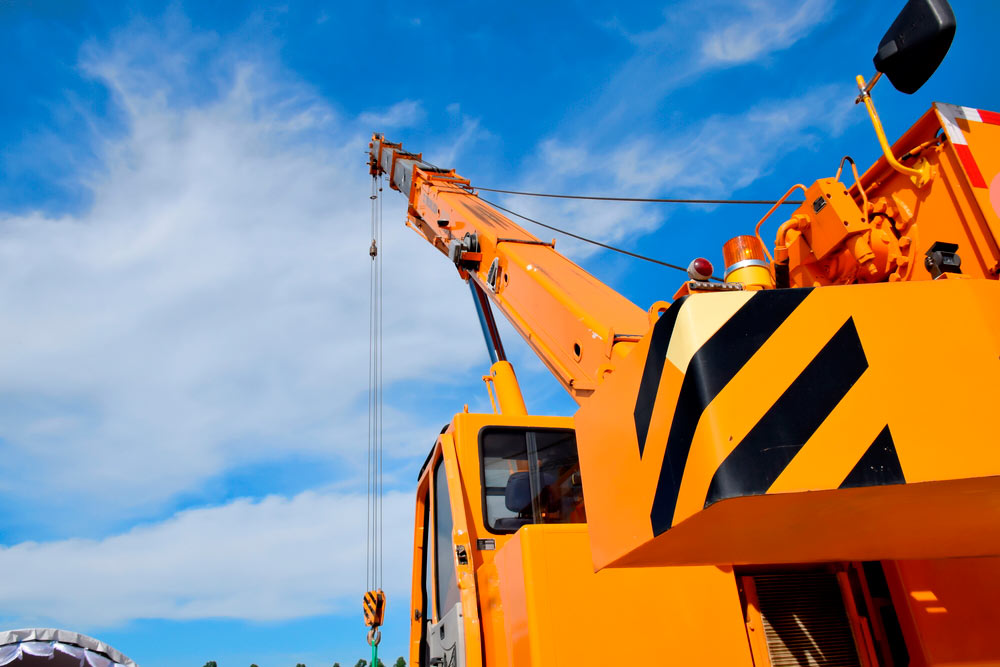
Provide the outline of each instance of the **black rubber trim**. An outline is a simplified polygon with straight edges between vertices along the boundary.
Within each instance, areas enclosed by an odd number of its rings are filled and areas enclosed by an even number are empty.
[[[437,444],[437,440],[436,438],[429,452],[418,472],[417,479],[419,481],[432,458]],[[442,427],[439,435],[443,435],[452,423],[448,422]]]

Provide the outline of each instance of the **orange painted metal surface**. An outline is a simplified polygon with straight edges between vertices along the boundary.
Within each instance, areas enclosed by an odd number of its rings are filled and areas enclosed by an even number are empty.
[[[487,531],[483,518],[478,434],[485,427],[573,428],[573,418],[459,413],[438,440],[418,484],[414,560],[412,636],[410,664],[420,667],[421,622],[438,616],[431,600],[423,600],[424,502],[434,496],[429,490],[435,465],[443,457],[454,525],[452,545],[465,547],[470,557],[467,566],[455,559],[456,580],[466,621],[466,665],[608,665],[628,653],[617,617],[631,609],[650,631],[642,636],[643,655],[667,656],[674,664],[725,665],[768,665],[760,611],[745,603],[747,576],[736,577],[716,524],[690,543],[696,553],[714,553],[714,565],[668,565],[669,554],[651,567],[613,567],[593,572],[588,525],[530,525],[511,535]],[[1000,638],[986,630],[1000,622],[1000,612],[994,603],[1000,579],[1000,558],[884,562],[912,665],[999,665]],[[880,511],[878,526],[893,542],[919,544],[929,535],[940,535],[941,554],[956,553],[991,537],[983,532],[967,535],[965,544],[948,541],[954,536],[940,534],[936,512],[954,511],[953,492],[945,488],[935,497],[918,490],[911,499],[926,516],[921,529],[900,514],[911,502],[886,503],[880,486],[848,492],[872,495],[859,501],[859,506]],[[790,493],[746,499],[765,521],[779,519],[784,511],[800,512],[800,541],[818,532],[830,495],[839,491],[806,494],[803,500]],[[856,592],[843,582],[848,620],[858,640],[861,664],[892,664],[873,658],[886,632],[874,615],[866,585]],[[786,555],[796,555],[797,546],[786,537],[760,532],[747,544],[771,543]],[[847,571],[852,554],[826,547],[816,554],[840,571]],[[723,519],[729,541],[741,542],[750,531],[740,528],[744,517],[735,513]],[[997,493],[989,489],[985,494],[970,493],[974,502],[987,501]],[[427,567],[433,599],[435,568]],[[426,557],[433,563],[434,539],[430,539]],[[766,504],[776,500],[788,503],[777,511]],[[780,567],[794,572],[802,567],[783,561]],[[493,540],[489,548],[480,548],[480,540]]]
[[[486,665],[609,665],[630,650],[617,634],[618,623],[614,620],[623,608],[640,604],[643,623],[655,623],[656,630],[642,640],[642,652],[674,656],[683,664],[752,665],[732,568],[724,566],[640,569],[620,568],[594,573],[586,524],[526,526],[514,534],[497,534],[486,529],[480,505],[483,491],[480,478],[479,433],[484,427],[511,426],[542,428],[573,428],[572,418],[459,413],[437,443],[418,485],[418,499],[427,496],[435,463],[443,456],[447,471],[454,523],[453,544],[467,548],[470,558],[467,567],[456,563],[458,584],[467,625],[466,640],[477,644],[466,653],[466,665],[479,665],[484,655]],[[437,618],[437,610],[424,611],[422,573],[424,517],[422,502],[418,500],[412,602],[421,619],[412,620],[410,664],[419,667],[421,624],[426,612]],[[480,539],[493,540],[490,550],[478,548]],[[710,645],[704,644],[707,632],[714,637]]]
[[[924,252],[936,241],[957,243],[964,276],[995,279],[1000,268],[1000,209],[994,205],[989,184],[1000,193],[1000,123],[970,121],[960,117],[953,120],[939,109],[963,109],[949,105],[938,105],[928,112],[893,145],[893,152],[909,165],[922,158],[930,166],[931,180],[920,188],[908,176],[893,170],[883,156],[861,176],[863,195],[856,185],[846,188],[853,203],[841,198],[838,207],[846,212],[832,220],[823,220],[834,208],[824,206],[818,213],[814,210],[818,195],[837,192],[828,179],[822,179],[811,187],[805,201],[779,229],[776,244],[777,256],[790,258],[791,286],[819,286],[857,282],[928,280],[932,277],[925,265]],[[866,225],[857,224],[852,203],[866,219]],[[839,236],[852,239],[852,243],[832,243]],[[814,247],[809,244],[813,236],[823,239]],[[965,144],[949,140],[947,130]],[[849,227],[839,222],[847,219]]]
[[[528,667],[592,665],[596,667],[628,662],[631,656],[656,661],[655,655],[672,664],[753,666],[732,569],[724,567],[622,568],[593,572],[588,553],[587,525],[564,525],[526,526],[497,552],[496,563],[505,618],[508,664]]]
[[[467,666],[482,664],[483,655],[487,656],[487,665],[506,664],[506,642],[503,635],[504,617],[499,595],[498,574],[493,560],[497,552],[513,535],[494,533],[486,529],[482,509],[482,491],[479,456],[479,433],[485,426],[508,426],[573,429],[573,418],[464,413],[456,415],[444,434],[439,436],[418,481],[417,505],[414,539],[413,576],[411,606],[421,614],[411,614],[411,635],[409,664],[420,667],[420,644],[426,620],[441,618],[431,598],[424,601],[423,562],[434,563],[434,536],[431,532],[427,551],[423,546],[427,519],[434,515],[433,504],[425,517],[423,504],[427,498],[433,503],[432,472],[442,458],[446,469],[453,522],[452,545],[463,547],[468,555],[468,564],[460,565],[454,553],[457,583],[466,624]],[[433,566],[428,566],[428,588],[433,592],[438,584]],[[479,548],[479,539],[493,540],[492,549]]]
[[[867,559],[1000,554],[1000,531],[986,530],[1000,521],[1000,450],[994,447],[992,407],[1000,377],[1000,289],[996,281],[957,280],[747,293],[694,295],[673,306],[654,331],[576,415],[595,565],[738,562],[796,562],[844,558]],[[840,489],[867,455],[885,454],[877,464],[899,466],[892,479],[874,476],[871,489]],[[961,380],[946,390],[939,383],[947,377]],[[885,527],[889,502],[894,529]],[[937,487],[946,480],[968,480]]]
[[[1000,595],[1000,558],[983,558],[900,561],[887,564],[887,572],[898,614],[911,651],[913,667],[927,667],[1000,665],[1000,642],[997,637],[997,629],[1000,625],[1000,608],[994,603]]]
[[[752,285],[690,286],[673,305],[658,302],[646,313],[475,196],[467,180],[375,136],[372,143],[372,169],[409,197],[408,225],[454,261],[461,276],[477,282],[581,406],[573,419],[512,414],[459,414],[440,438],[420,479],[416,517],[411,665],[418,665],[426,620],[441,618],[423,592],[422,565],[437,547],[425,537],[425,504],[436,463],[443,458],[453,518],[452,553],[462,611],[466,665],[609,664],[624,655],[618,624],[632,589],[641,589],[644,622],[654,621],[663,656],[672,663],[765,666],[770,662],[752,586],[754,573],[799,572],[812,566],[835,573],[860,665],[892,664],[901,647],[890,635],[897,616],[910,665],[1000,665],[997,600],[1000,572],[1000,449],[996,448],[994,405],[1000,378],[1000,114],[936,104],[890,150],[906,168],[922,164],[917,180],[881,159],[849,186],[827,177],[805,188],[805,203],[777,227],[774,260],[741,268]],[[576,429],[588,524],[528,525],[513,534],[491,533],[484,524],[479,432],[495,426]],[[875,596],[863,572],[879,560],[890,590]]]
[[[418,483],[414,521],[414,529],[413,554],[411,571],[412,583],[411,589],[410,618],[409,664],[416,666],[421,664],[421,644],[424,638],[424,627],[428,618],[432,616],[432,601],[425,597],[426,584],[423,577],[432,577],[425,567],[429,560],[431,550],[429,528],[429,520],[430,500],[429,496],[430,480],[428,475],[422,475]]]

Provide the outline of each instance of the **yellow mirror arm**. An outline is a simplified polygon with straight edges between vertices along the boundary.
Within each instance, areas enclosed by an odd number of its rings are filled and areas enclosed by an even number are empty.
[[[901,164],[894,156],[869,93],[871,86],[867,85],[863,77],[859,74],[856,79],[860,92],[858,100],[864,103],[870,117],[884,155],[889,165],[898,172],[908,176],[917,187],[924,187],[931,179],[931,169],[929,163],[921,157],[912,168]]]

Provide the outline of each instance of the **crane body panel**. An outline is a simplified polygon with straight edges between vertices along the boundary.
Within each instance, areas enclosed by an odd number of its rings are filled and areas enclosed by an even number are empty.
[[[659,564],[639,567],[619,565],[594,571],[588,533],[593,526],[555,511],[535,520],[516,519],[505,492],[512,479],[539,464],[541,474],[553,468],[542,447],[536,461],[525,450],[511,456],[512,436],[553,433],[579,437],[584,428],[572,418],[517,415],[458,413],[436,442],[418,480],[412,588],[411,665],[600,667],[639,654],[653,664],[780,665],[785,650],[802,642],[816,642],[816,651],[847,651],[843,665],[988,665],[1000,662],[1000,639],[991,630],[999,618],[994,600],[1000,591],[1000,558],[853,559],[827,540],[819,561],[804,562],[798,541],[822,541],[825,492],[806,494],[808,511],[800,514],[799,533],[786,541],[762,531],[751,544],[773,540],[768,555],[785,553],[790,559],[769,564],[724,562],[734,549],[721,544],[719,531],[737,541],[747,539],[738,522],[754,516],[749,511],[700,532],[704,548],[720,560],[710,565],[670,564],[677,557],[667,553]],[[868,512],[877,512],[879,528],[892,536],[920,544],[937,534],[936,516],[925,526],[896,527],[893,511],[906,505],[878,505],[878,498],[866,498]],[[968,492],[979,502],[995,500],[997,491],[965,489],[942,489],[928,499],[949,502]],[[571,488],[574,472],[564,467],[553,485]],[[499,435],[506,458],[500,462],[490,440]],[[681,535],[692,553],[698,553],[697,540]],[[949,533],[941,538],[941,553],[950,550]],[[760,495],[744,500],[763,504],[770,498]],[[854,488],[861,493],[888,487]],[[844,508],[843,499],[836,498],[833,507]],[[512,519],[521,526],[499,525]]]
[[[752,659],[745,640],[745,625],[738,597],[733,595],[737,583],[732,569],[709,566],[662,568],[611,568],[595,573],[588,555],[587,524],[531,525],[517,532],[496,554],[500,601],[503,609],[507,664],[532,666],[557,665],[613,665],[631,652],[639,656],[667,656],[679,664],[713,664],[752,667]],[[642,622],[634,627],[655,627],[634,644],[628,633],[617,632],[613,617],[641,604]],[[716,641],[709,644],[701,640],[703,629],[710,626],[715,630]]]
[[[687,296],[673,306],[576,415],[595,567],[626,565],[809,562],[837,558],[865,560],[982,556],[1000,553],[1000,489],[1000,451],[995,446],[993,405],[1000,376],[1000,282],[980,280],[942,280]]]

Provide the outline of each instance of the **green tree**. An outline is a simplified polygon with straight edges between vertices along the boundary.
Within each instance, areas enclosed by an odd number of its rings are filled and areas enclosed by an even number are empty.
[[[406,662],[405,660],[401,655],[397,660],[394,665],[394,667],[406,667]]]
[[[363,659],[360,659],[355,665],[354,667],[367,667],[367,661]]]
[[[209,661],[205,663],[206,664],[202,667],[218,667],[217,662],[213,660],[214,661]]]
[[[335,662],[333,665],[333,667],[341,667],[341,666],[339,662]]]

